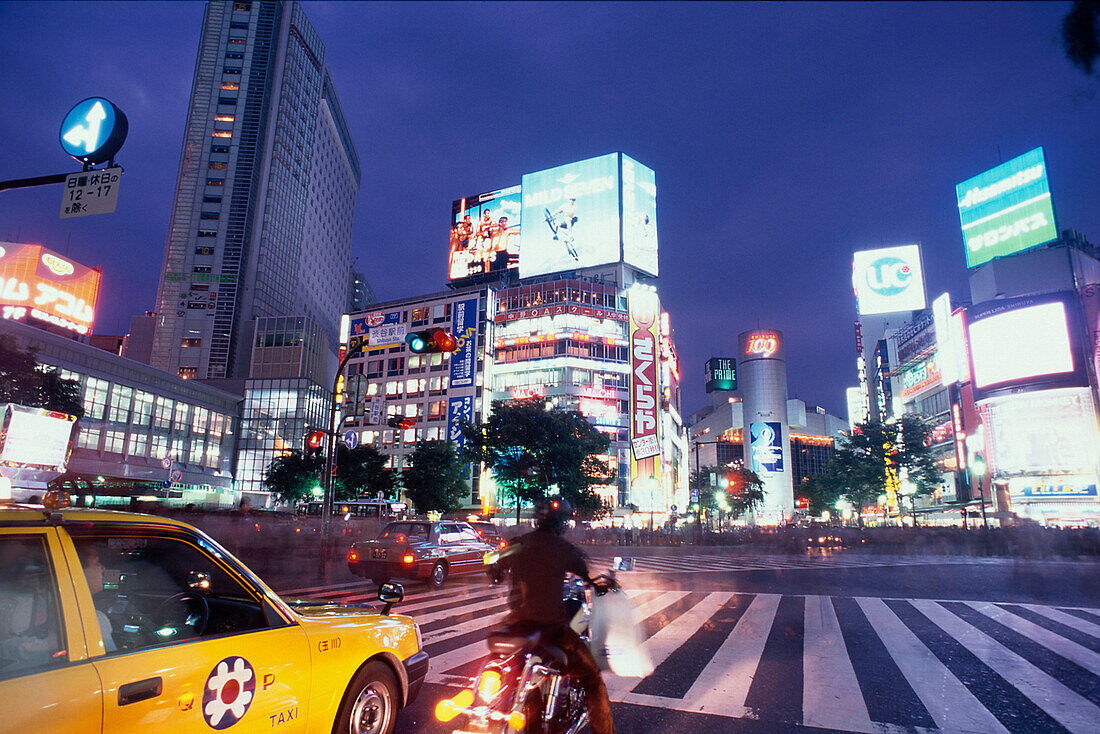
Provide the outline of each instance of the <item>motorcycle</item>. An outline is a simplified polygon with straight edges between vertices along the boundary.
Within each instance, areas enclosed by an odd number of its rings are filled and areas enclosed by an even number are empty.
[[[568,663],[564,651],[543,639],[540,632],[507,627],[490,632],[487,641],[491,655],[472,683],[472,687],[438,703],[435,710],[436,718],[446,723],[460,716],[466,717],[465,727],[455,730],[453,734],[505,734],[516,732],[531,734],[576,734],[588,721],[586,694],[578,679],[566,672]],[[595,588],[576,578],[565,581],[563,592],[563,603],[570,620],[568,625],[588,644],[592,596],[620,591],[613,571],[609,571]]]

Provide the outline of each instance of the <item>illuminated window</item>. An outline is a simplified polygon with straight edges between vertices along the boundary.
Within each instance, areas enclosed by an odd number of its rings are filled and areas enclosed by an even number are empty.
[[[171,417],[174,405],[174,401],[168,398],[159,395],[156,399],[154,418],[154,428],[167,430],[166,429],[170,428],[171,422]]]
[[[420,381],[414,379],[410,379],[406,381],[406,390],[409,396],[413,396],[419,393],[419,387],[421,383],[426,382],[422,380]]]
[[[130,419],[130,409],[133,392],[131,387],[115,384],[112,390],[108,420],[115,422],[128,423]]]
[[[131,433],[128,447],[126,451],[126,455],[131,457],[140,458],[145,457],[148,449],[148,435],[144,433]]]
[[[107,402],[108,382],[103,380],[92,377],[88,377],[85,387],[84,398],[85,419],[99,420],[103,418],[105,407]]]
[[[410,403],[405,405],[405,417],[417,417],[419,414],[419,403]]]
[[[100,429],[84,426],[79,429],[79,433],[77,441],[77,447],[87,449],[98,450],[100,433]]]
[[[232,132],[228,131],[215,131],[212,133],[212,137],[217,138],[232,138]]]
[[[395,396],[400,394],[401,390],[401,385],[400,381],[390,381],[386,383],[386,396]]]
[[[206,455],[206,466],[213,468],[218,468],[220,456],[220,447],[216,442],[212,442],[207,446]]]
[[[207,178],[206,183],[209,186],[221,187],[224,186],[225,180],[216,178]]]
[[[190,454],[189,463],[196,465],[200,465],[203,461],[205,442],[199,438],[193,440],[190,449]]]
[[[215,117],[215,121],[222,122],[234,122],[236,116],[227,114],[216,114]]]
[[[180,346],[184,348],[197,347],[201,347],[201,338],[182,338]]]
[[[235,12],[249,12],[251,7],[251,2],[235,2],[233,8]]]
[[[221,83],[221,89],[226,90],[239,90],[239,83],[235,82],[230,82],[226,81]]]
[[[146,427],[150,425],[152,413],[153,395],[139,390],[136,393],[133,408],[133,425]]]
[[[227,163],[223,161],[213,161],[208,164],[208,168],[212,170],[227,170]]]
[[[404,443],[408,444],[412,444],[416,442],[416,435],[417,431],[414,427],[413,429],[406,429],[404,432],[403,439]]]
[[[126,435],[125,431],[120,431],[112,430],[105,433],[104,445],[103,450],[110,453],[122,454],[125,447],[125,441]]]

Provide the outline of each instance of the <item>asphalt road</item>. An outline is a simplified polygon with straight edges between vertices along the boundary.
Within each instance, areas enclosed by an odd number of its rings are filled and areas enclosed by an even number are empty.
[[[1100,717],[1100,563],[928,557],[890,557],[843,554],[821,557],[646,549],[604,548],[590,549],[595,569],[610,563],[611,555],[630,554],[639,570],[620,574],[621,585],[632,596],[656,670],[644,680],[606,675],[618,732],[779,732],[818,731],[903,732],[946,731],[1000,732],[1095,731]],[[488,586],[481,578],[451,580],[437,592],[418,584],[407,584],[407,601],[395,610],[419,621],[432,662],[428,680],[416,701],[401,714],[397,732],[452,732],[433,718],[434,704],[470,682],[485,655],[484,635],[500,622],[507,608],[503,588]],[[366,600],[372,590],[351,578],[320,593],[332,599]]]

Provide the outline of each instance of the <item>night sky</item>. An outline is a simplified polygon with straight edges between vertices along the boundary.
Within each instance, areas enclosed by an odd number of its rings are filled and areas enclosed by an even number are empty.
[[[883,245],[921,242],[929,294],[967,292],[965,263],[954,195],[954,184],[1040,145],[1045,146],[1058,227],[1075,228],[1100,243],[1100,81],[1087,78],[1064,59],[1057,28],[1070,3],[944,4],[367,4],[317,2],[305,7],[320,37],[364,171],[354,229],[354,253],[381,300],[443,290],[452,199],[515,184],[526,173],[621,149],[657,173],[661,296],[673,322],[685,381],[684,412],[704,406],[703,363],[710,356],[735,354],[737,332],[758,326],[780,328],[786,334],[790,393],[844,417],[844,387],[856,383],[850,253]],[[104,271],[97,333],[126,333],[130,317],[154,305],[203,11],[202,3],[0,3],[1,179],[76,170],[56,140],[61,118],[73,103],[89,95],[106,96],[128,113],[131,134],[118,159],[126,170],[116,214],[61,221],[59,186],[0,193],[0,239],[39,243]]]

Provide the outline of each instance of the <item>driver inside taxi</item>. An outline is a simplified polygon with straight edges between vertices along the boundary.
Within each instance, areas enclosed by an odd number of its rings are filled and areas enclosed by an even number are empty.
[[[100,560],[98,552],[94,546],[84,545],[78,548],[78,553],[93,600],[104,588],[104,575],[105,569]],[[106,614],[97,607],[96,614],[106,652],[113,652],[117,649],[113,636],[113,629],[110,621]]]

